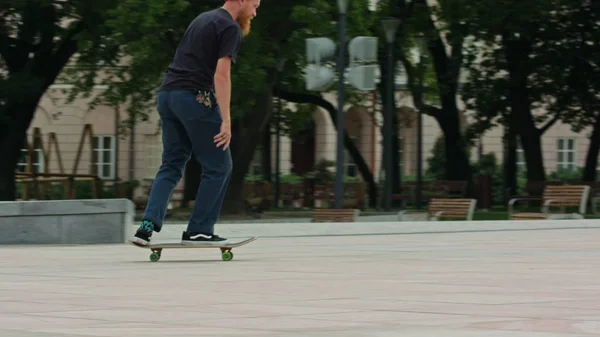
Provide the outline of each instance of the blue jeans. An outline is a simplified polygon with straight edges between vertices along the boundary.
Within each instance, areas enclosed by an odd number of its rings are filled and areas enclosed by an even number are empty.
[[[227,188],[232,167],[232,161],[229,148],[223,152],[222,147],[217,148],[213,139],[220,131],[222,120],[214,93],[206,93],[200,94],[190,91],[159,91],[157,98],[157,109],[161,120],[163,147],[162,164],[157,174],[152,186],[145,212],[144,219],[152,221],[155,225],[155,231],[160,232],[169,201],[173,192],[183,175],[186,165],[192,154],[202,166],[203,172],[188,226],[187,231],[208,234],[213,234],[215,224],[219,215]]]

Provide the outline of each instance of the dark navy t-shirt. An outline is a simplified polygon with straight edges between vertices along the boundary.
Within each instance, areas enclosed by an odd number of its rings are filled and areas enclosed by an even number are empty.
[[[159,90],[213,90],[216,67],[218,59],[229,55],[234,63],[242,41],[242,32],[240,27],[223,7],[199,15],[190,23],[179,44],[173,61],[166,72]]]

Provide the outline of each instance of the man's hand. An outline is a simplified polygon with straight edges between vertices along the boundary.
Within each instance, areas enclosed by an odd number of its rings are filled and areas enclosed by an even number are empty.
[[[229,121],[223,121],[222,125],[221,126],[220,133],[218,134],[214,137],[214,141],[217,145],[215,146],[219,147],[223,146],[223,151],[225,151],[229,146],[231,139],[231,126]]]

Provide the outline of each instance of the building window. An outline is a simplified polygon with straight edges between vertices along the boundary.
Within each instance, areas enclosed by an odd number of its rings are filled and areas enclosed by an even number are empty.
[[[44,172],[45,167],[44,166],[44,154],[42,149],[37,148],[32,151],[31,166],[31,172],[29,169],[28,159],[29,153],[28,149],[21,149],[21,155],[22,155],[17,167],[17,172],[24,173],[28,172],[29,173],[39,173]]]
[[[403,166],[404,158],[404,142],[402,137],[399,137],[398,140],[398,169],[400,176],[404,176],[404,164]]]
[[[517,137],[516,160],[517,172],[525,172],[526,170],[526,163],[525,156],[521,141],[519,137]]]
[[[146,154],[145,158],[146,162],[145,168],[146,170],[145,175],[147,179],[154,179],[156,174],[160,167],[162,163],[162,155],[163,147],[160,135],[147,135],[144,141],[146,150]]]
[[[102,179],[115,179],[115,136],[93,136],[93,153],[92,160],[96,167],[98,177]]]
[[[558,156],[557,167],[560,171],[560,169],[575,170],[575,139],[569,138],[562,138],[558,140]]]
[[[345,174],[350,177],[357,177],[358,175],[358,170],[354,160],[353,159],[349,152],[350,151],[345,150],[344,158],[345,164]],[[357,149],[359,148],[359,141],[357,137],[353,136],[350,137],[350,138],[354,144]]]

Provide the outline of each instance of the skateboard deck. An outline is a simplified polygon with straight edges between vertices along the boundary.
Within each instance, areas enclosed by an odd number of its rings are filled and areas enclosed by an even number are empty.
[[[242,246],[256,240],[258,237],[251,237],[242,241],[234,242],[230,242],[224,245],[194,244],[195,245],[187,244],[183,244],[179,242],[167,243],[166,242],[160,243],[152,243],[148,245],[141,245],[130,240],[128,240],[128,243],[140,248],[150,249],[152,252],[150,255],[150,261],[155,262],[159,261],[162,253],[162,249],[179,248],[220,248],[222,255],[222,259],[225,261],[229,261],[233,259],[233,253],[230,251],[234,248]]]

